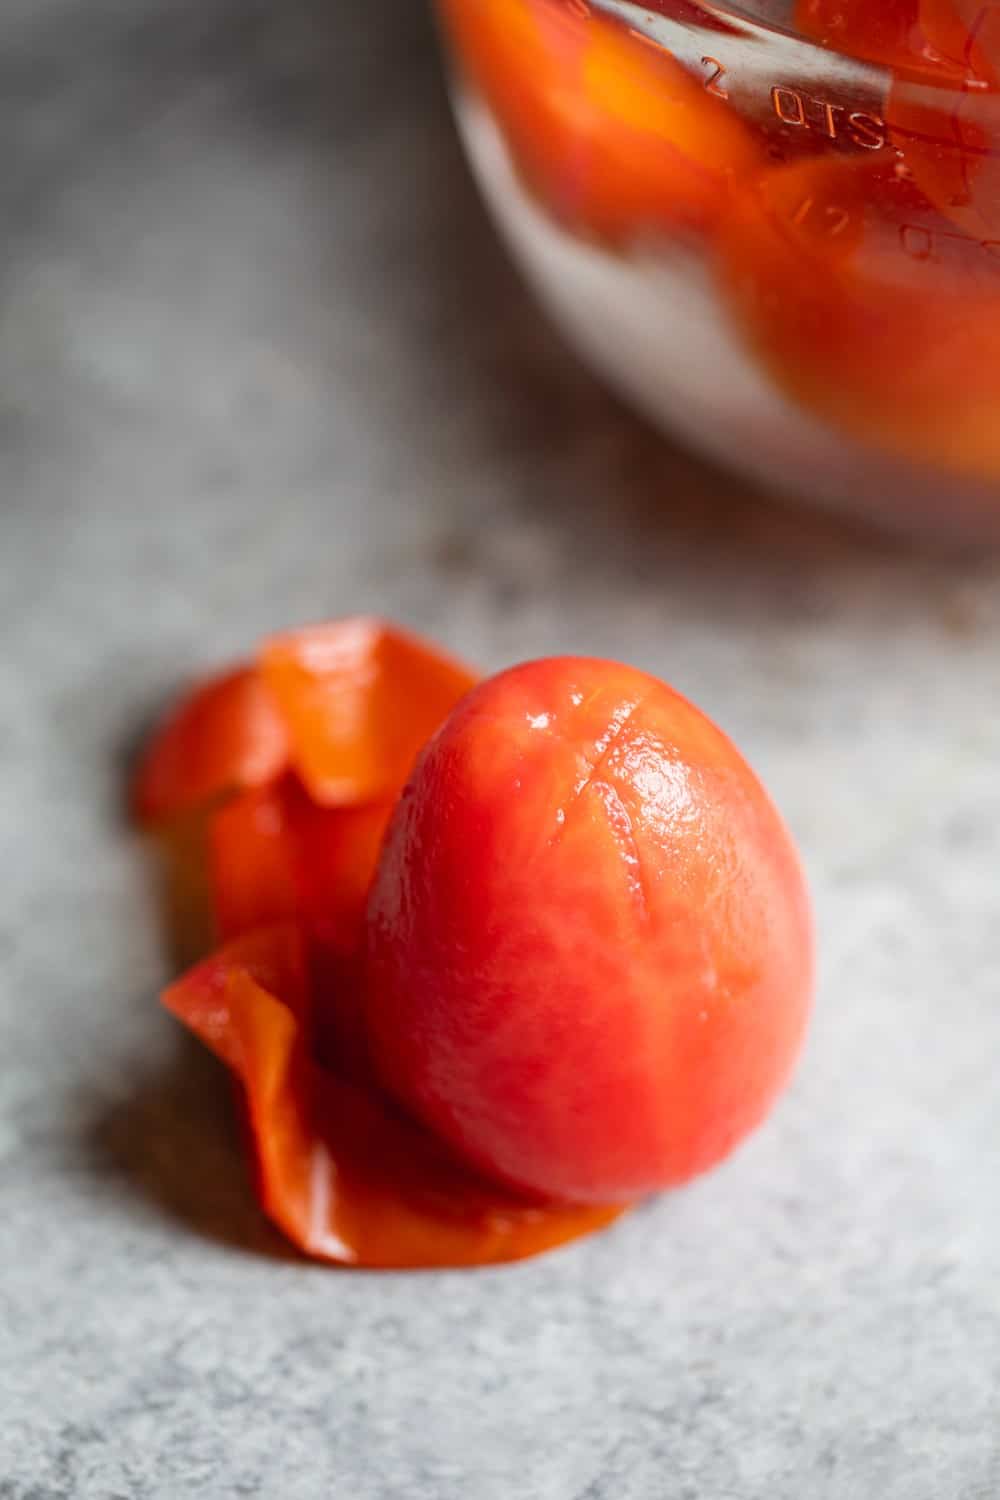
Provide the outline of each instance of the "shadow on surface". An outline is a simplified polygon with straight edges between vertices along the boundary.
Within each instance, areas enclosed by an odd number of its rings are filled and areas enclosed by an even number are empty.
[[[242,1102],[227,1070],[187,1033],[176,1027],[175,1045],[167,1061],[134,1079],[128,1095],[115,1101],[93,1124],[91,1142],[102,1162],[160,1211],[202,1235],[231,1247],[284,1260],[301,1259],[267,1220],[253,1195],[251,1151],[240,1130]],[[182,820],[164,833],[143,835],[132,829],[145,868],[148,898],[159,926],[160,944],[169,973],[178,975],[213,947],[204,817]],[[142,716],[119,748],[115,758],[121,781],[120,811],[128,834],[130,786],[140,753],[164,710],[163,706]]]
[[[107,1169],[160,1212],[202,1236],[249,1253],[293,1261],[300,1258],[268,1222],[253,1197],[249,1162],[241,1140],[238,1102],[224,1069],[194,1040],[180,1033],[173,1053],[162,1068],[134,1078],[129,1094],[107,1109],[92,1126],[91,1144]]]

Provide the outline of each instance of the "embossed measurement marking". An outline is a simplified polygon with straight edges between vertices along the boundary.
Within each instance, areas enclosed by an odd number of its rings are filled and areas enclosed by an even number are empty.
[[[920,261],[934,260],[943,241],[951,241],[967,249],[971,247],[982,251],[1000,261],[1000,240],[985,239],[977,241],[959,232],[946,230],[936,227],[932,230],[926,226],[904,223],[899,226],[899,238],[902,249],[910,258]]]
[[[898,236],[901,249],[911,259],[922,262],[937,260],[948,242],[965,250],[973,249],[983,251],[1000,264],[1000,240],[974,240],[960,232],[906,222],[898,225]],[[813,194],[806,194],[787,218],[787,224],[796,229],[807,227],[814,235],[835,239],[847,229],[853,219],[850,211],[838,203],[817,201]]]
[[[782,124],[824,135],[832,141],[849,143],[861,149],[872,151],[880,150],[888,144],[888,128],[885,121],[875,114],[808,93],[788,85],[772,84],[769,91],[770,102],[775,116]],[[727,80],[729,66],[712,54],[704,54],[698,59],[704,71],[702,82],[705,92],[724,101],[731,97]],[[631,26],[627,32],[632,38],[664,56],[673,55],[654,38]]]
[[[770,91],[772,107],[777,118],[784,124],[823,134],[832,140],[848,139],[851,143],[865,150],[879,150],[887,144],[887,125],[880,117],[863,111],[851,110],[846,106],[786,86],[774,85]]]
[[[821,204],[818,209],[814,197],[808,194],[800,203],[795,212],[791,217],[790,222],[794,227],[801,227],[810,216],[814,220],[819,216],[821,223],[816,227],[832,239],[844,231],[850,222],[849,211],[834,203]]]
[[[709,93],[722,99],[729,99],[728,89],[721,83],[727,70],[718,59],[709,55],[704,55],[700,60],[702,65],[710,70],[709,75],[703,81],[704,88]]]

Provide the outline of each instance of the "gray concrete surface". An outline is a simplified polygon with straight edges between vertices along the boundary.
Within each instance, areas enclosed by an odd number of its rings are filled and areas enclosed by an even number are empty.
[[[1000,1493],[1000,926],[1000,588],[995,561],[915,553],[753,497],[656,441],[611,402],[546,332],[490,234],[452,139],[424,8],[401,1],[7,0],[0,25],[0,703],[0,1495],[5,1500],[260,1497],[303,1500],[986,1500]],[[620,655],[668,676],[726,724],[771,783],[805,848],[822,928],[822,986],[808,1051],[791,1092],[759,1137],[713,1177],[637,1212],[606,1235],[520,1268],[474,1274],[359,1276],[298,1264],[260,1220],[246,1186],[222,1073],[184,1041],[153,1001],[167,968],[143,856],[121,818],[122,769],[147,717],[183,679],[279,624],[359,609],[389,611],[489,666],[560,648]]]

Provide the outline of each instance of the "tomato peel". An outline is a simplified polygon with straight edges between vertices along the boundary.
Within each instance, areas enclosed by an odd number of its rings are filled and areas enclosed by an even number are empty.
[[[154,734],[138,766],[131,790],[134,817],[145,825],[161,825],[207,805],[230,792],[265,785],[283,772],[287,757],[287,735],[270,696],[253,666],[242,666],[202,682],[171,711]]]
[[[318,1056],[337,1058],[341,1071],[368,1072],[356,956],[361,946],[364,910],[391,804],[351,809],[316,808],[290,775],[274,785],[242,794],[224,805],[210,820],[208,839],[211,899],[216,939],[226,943],[260,928],[290,920],[298,921],[307,937],[311,980],[319,995],[336,994],[340,1002],[331,1008],[317,1007],[315,1044]]]
[[[622,1207],[554,1207],[528,1203],[471,1176],[418,1126],[397,1114],[376,1091],[342,1079],[316,1062],[306,1044],[312,1009],[305,942],[295,925],[261,931],[228,946],[167,989],[163,1004],[226,1064],[244,1088],[258,1171],[258,1189],[264,1210],[292,1242],[313,1259],[376,1269],[485,1265],[529,1257],[610,1223]]]
[[[366,899],[392,804],[387,802],[358,808],[329,809],[315,806],[290,775],[278,782],[234,796],[212,815],[209,825],[210,879],[216,931],[222,942],[292,917],[302,920],[313,936],[339,952],[351,952],[359,941]]]
[[[388,800],[397,794],[419,749],[458,700],[474,685],[477,675],[417,637],[375,618],[358,617],[286,632],[266,640],[259,654],[259,668],[288,731],[290,762],[314,802],[325,807],[351,807]]]
[[[253,931],[296,916],[299,906],[298,886],[284,783],[278,783],[244,792],[225,803],[210,819],[208,837],[211,894],[216,933],[223,942]]]
[[[400,790],[418,750],[458,700],[476,683],[476,674],[421,638],[375,618],[354,617],[287,632],[266,640],[256,661],[201,682],[168,713],[141,757],[131,788],[132,810],[138,822],[156,827],[221,801],[225,796],[273,784],[289,770],[297,772],[313,801],[320,806],[346,808],[393,800]]]

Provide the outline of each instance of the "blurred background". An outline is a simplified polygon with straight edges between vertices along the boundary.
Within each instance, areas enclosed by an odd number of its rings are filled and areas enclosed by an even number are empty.
[[[449,118],[428,6],[415,0],[7,0],[0,18],[0,702],[0,1494],[7,1500],[244,1494],[445,1500],[845,1499],[983,1500],[1000,1486],[997,1141],[996,873],[1000,859],[999,567],[992,557],[911,549],[752,493],[656,439],[600,389],[549,331],[503,255],[470,183]],[[141,852],[121,818],[123,773],[142,729],[181,683],[277,626],[360,610],[390,614],[487,667],[563,649],[621,657],[665,676],[716,716],[762,772],[802,842],[823,933],[821,1000],[805,1064],[773,1123],[722,1171],[591,1241],[512,1273],[349,1279],[284,1260],[250,1200],[218,1072],[179,1044],[152,999],[167,970]]]

